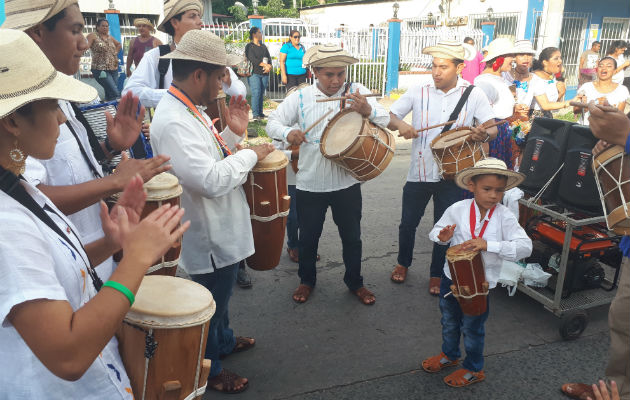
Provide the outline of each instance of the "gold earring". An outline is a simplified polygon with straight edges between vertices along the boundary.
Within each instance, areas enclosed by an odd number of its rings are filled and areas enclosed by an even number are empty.
[[[9,151],[9,155],[11,162],[8,169],[16,175],[22,175],[25,171],[25,163],[26,157],[23,151],[18,147],[18,142],[16,138],[15,140],[13,149]]]

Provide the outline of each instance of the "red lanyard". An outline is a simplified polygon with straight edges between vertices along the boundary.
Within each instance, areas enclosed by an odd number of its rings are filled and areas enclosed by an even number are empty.
[[[472,200],[470,210],[470,227],[472,239],[476,239],[475,231],[476,225],[476,219],[475,202],[476,201]],[[483,224],[479,234],[479,238],[482,238],[483,235],[491,218],[496,207],[496,205],[490,209],[487,220]]]

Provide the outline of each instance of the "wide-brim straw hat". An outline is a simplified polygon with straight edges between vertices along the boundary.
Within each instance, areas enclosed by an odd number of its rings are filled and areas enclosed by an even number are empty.
[[[514,53],[517,54],[528,54],[535,55],[536,53],[531,42],[528,40],[519,40],[515,42],[514,49]]]
[[[56,15],[63,10],[71,5],[78,3],[78,0],[7,0],[5,3],[5,12],[6,20],[2,25],[2,29],[8,29],[25,30],[46,21]]]
[[[356,63],[360,60],[352,56],[337,44],[327,43],[328,44],[319,45],[311,47],[305,54],[303,60],[304,60],[304,64],[310,67],[345,67]]]
[[[141,26],[142,25],[146,25],[150,27],[151,32],[154,32],[155,30],[154,24],[148,19],[146,18],[136,18],[133,23],[135,27]]]
[[[167,33],[163,25],[176,15],[191,10],[195,10],[202,14],[203,14],[203,5],[201,1],[197,0],[164,0],[164,17],[158,25],[157,29],[162,32]]]
[[[7,116],[19,108],[34,101],[45,99],[60,99],[75,102],[88,102],[94,100],[98,95],[96,89],[56,70],[46,56],[29,36],[20,30],[0,29],[0,54],[9,55],[0,59],[0,118]]]
[[[422,54],[427,54],[433,56],[434,58],[455,59],[469,61],[474,59],[477,54],[473,47],[471,52],[471,47],[464,47],[463,44],[453,40],[441,40],[436,45],[427,47],[422,50]]]
[[[191,30],[184,34],[177,46],[175,50],[160,58],[171,59],[192,60],[214,65],[231,66],[236,64],[242,60],[242,57],[227,53],[224,41],[216,35],[208,31],[198,30]]]
[[[472,177],[480,175],[487,175],[489,174],[502,175],[507,177],[507,184],[505,190],[508,190],[518,186],[524,181],[525,175],[521,173],[509,170],[504,162],[499,159],[490,157],[477,162],[474,167],[468,168],[461,171],[455,176],[455,183],[460,187],[464,189],[468,189],[468,185]]]
[[[481,62],[486,62],[493,59],[501,56],[505,56],[511,54],[515,54],[515,48],[514,43],[510,40],[506,38],[497,38],[489,43],[486,47],[487,54]]]

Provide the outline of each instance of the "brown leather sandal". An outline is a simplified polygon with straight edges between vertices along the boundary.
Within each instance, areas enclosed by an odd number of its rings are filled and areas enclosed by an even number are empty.
[[[362,287],[357,290],[353,292],[360,300],[363,304],[368,305],[373,305],[375,302],[375,297],[373,293],[364,287]]]
[[[242,392],[247,389],[249,383],[245,378],[223,368],[218,375],[214,377],[209,377],[207,382],[207,386],[217,391],[229,394],[233,394]],[[243,383],[243,385],[238,389],[236,389],[237,383]],[[244,384],[242,380],[245,380]]]
[[[569,397],[573,399],[581,400],[585,400],[590,397],[592,399],[596,399],[591,385],[582,383],[567,383],[563,384],[561,389],[562,393]]]
[[[448,385],[452,387],[462,387],[477,383],[485,380],[485,374],[483,371],[475,372],[463,368],[458,370],[457,370],[452,373],[444,378],[444,382]]]
[[[427,372],[432,373],[440,372],[442,369],[458,365],[460,360],[450,360],[443,352],[438,355],[427,358],[427,359],[423,360],[422,365],[423,369]]]
[[[221,354],[219,359],[224,359],[229,355],[245,351],[255,346],[256,342],[254,338],[238,336],[236,336],[236,342],[234,347],[230,353],[226,354]]]
[[[300,284],[293,294],[293,300],[298,303],[305,303],[308,299],[313,289],[313,288],[307,285],[301,284]]]
[[[400,265],[396,265],[391,274],[391,280],[396,283],[404,283],[406,279],[408,268],[405,267]]]

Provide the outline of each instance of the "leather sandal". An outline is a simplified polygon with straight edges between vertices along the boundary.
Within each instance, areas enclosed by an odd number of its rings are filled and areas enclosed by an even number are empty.
[[[439,372],[443,369],[448,367],[455,366],[459,364],[459,360],[450,360],[443,352],[438,355],[423,360],[422,365],[423,369],[427,372],[431,373],[435,373]]]
[[[212,389],[224,393],[233,394],[242,392],[248,388],[249,381],[245,381],[243,385],[239,389],[235,389],[237,381],[241,380],[246,379],[232,372],[225,369],[222,369],[218,375],[214,377],[209,377],[207,382],[207,386]]]
[[[585,400],[589,397],[592,399],[596,399],[591,385],[582,383],[567,383],[563,384],[561,389],[562,393],[569,397],[573,399],[581,400]]]
[[[359,299],[363,304],[368,305],[373,305],[375,302],[375,297],[373,293],[364,287],[362,287],[353,292]]]
[[[300,284],[293,294],[293,300],[298,303],[305,303],[308,299],[313,289],[313,288],[309,286],[304,284]]]
[[[463,368],[458,370],[457,370],[452,373],[444,378],[444,382],[448,385],[452,387],[462,387],[477,383],[485,380],[485,374],[483,371],[475,372]]]
[[[391,274],[391,280],[396,283],[404,283],[406,279],[408,268],[405,267],[400,265],[396,265]]]
[[[295,263],[298,263],[299,261],[299,252],[297,248],[288,248],[287,246],[287,252],[291,261]]]

